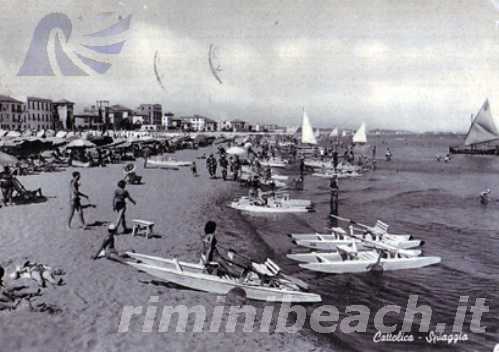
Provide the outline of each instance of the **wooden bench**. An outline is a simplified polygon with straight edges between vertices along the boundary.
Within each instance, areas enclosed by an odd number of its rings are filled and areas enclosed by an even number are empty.
[[[153,231],[154,223],[149,221],[137,219],[132,219],[133,225],[132,236],[139,235],[143,233],[145,234],[146,238],[150,238],[153,234]]]

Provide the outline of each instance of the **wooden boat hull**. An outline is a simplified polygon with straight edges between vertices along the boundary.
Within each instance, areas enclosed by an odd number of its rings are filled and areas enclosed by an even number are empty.
[[[321,302],[321,295],[289,288],[279,288],[262,286],[239,282],[239,280],[230,278],[223,278],[203,272],[203,266],[192,263],[179,262],[175,260],[146,256],[130,253],[128,254],[144,263],[127,262],[127,264],[135,268],[159,279],[168,282],[192,289],[217,294],[226,294],[235,289],[242,289],[245,293],[247,298],[255,300],[273,302],[293,302],[308,303]]]
[[[499,147],[495,148],[490,148],[484,149],[485,148],[474,149],[468,148],[462,147],[464,148],[454,147],[449,147],[449,153],[452,154],[456,154],[477,155],[499,155]]]

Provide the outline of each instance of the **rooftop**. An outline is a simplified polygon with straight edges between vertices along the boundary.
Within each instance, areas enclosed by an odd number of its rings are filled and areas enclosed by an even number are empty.
[[[18,103],[22,103],[22,102],[16,99],[9,96],[4,95],[0,95],[0,101],[3,102],[9,102]]]
[[[48,101],[52,102],[52,100],[47,98],[35,97],[29,96],[28,95],[27,100],[35,100],[44,101]]]

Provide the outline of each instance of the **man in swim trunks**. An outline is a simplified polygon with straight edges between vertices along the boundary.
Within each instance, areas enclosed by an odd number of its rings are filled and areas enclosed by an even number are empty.
[[[81,204],[81,197],[88,199],[90,198],[88,196],[80,192],[79,187],[80,189],[80,180],[81,176],[79,172],[75,171],[72,175],[73,177],[70,183],[70,213],[67,226],[70,230],[73,217],[75,212],[78,212],[80,218],[82,228],[87,228],[87,226],[84,219],[83,208]]]

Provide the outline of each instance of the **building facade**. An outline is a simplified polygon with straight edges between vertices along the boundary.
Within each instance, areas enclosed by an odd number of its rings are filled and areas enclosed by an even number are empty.
[[[112,128],[116,130],[123,129],[127,129],[131,128],[133,121],[132,122],[133,114],[133,110],[121,105],[111,105],[108,110],[108,116],[109,122]]]
[[[220,131],[231,132],[232,130],[232,122],[228,120],[222,120],[217,122],[217,130]]]
[[[148,125],[155,125],[159,128],[162,124],[162,108],[161,104],[141,104],[138,108],[137,110],[147,115],[143,123],[143,124]]]
[[[93,111],[87,111],[80,114],[74,114],[74,128],[81,129],[99,129],[99,130],[103,128],[104,122],[97,109]]]
[[[192,116],[182,117],[183,123],[183,129],[193,131],[199,132],[206,131],[217,131],[217,122],[209,118],[199,115],[194,115]]]
[[[251,130],[251,129],[249,125],[246,121],[240,120],[232,120],[231,122],[232,126],[232,130],[235,132],[246,132]]]
[[[33,131],[51,129],[55,129],[54,122],[54,118],[53,105],[52,100],[43,98],[35,97],[27,97],[26,108],[27,112],[26,116],[26,120],[23,124],[22,129],[29,129]]]
[[[23,102],[9,96],[0,95],[0,128],[6,130],[20,130],[23,126],[25,118],[25,105]]]
[[[53,102],[54,124],[54,129],[58,130],[63,129],[65,130],[72,129],[74,125],[74,103],[65,99]]]

